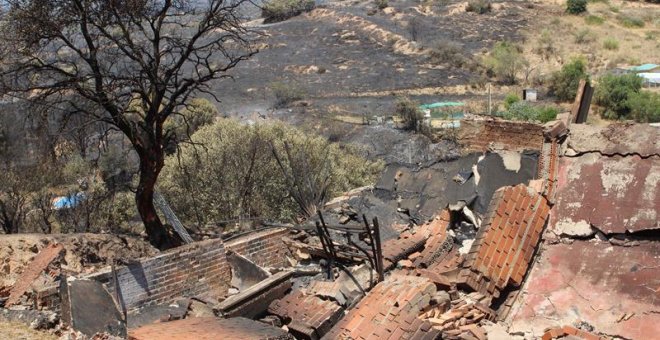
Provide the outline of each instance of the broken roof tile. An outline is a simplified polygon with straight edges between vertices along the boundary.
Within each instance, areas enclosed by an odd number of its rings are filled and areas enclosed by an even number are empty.
[[[268,308],[268,312],[278,316],[287,324],[290,331],[299,338],[312,339],[317,339],[327,333],[330,329],[339,319],[342,313],[342,308],[334,302],[328,300],[324,300],[314,295],[307,295],[300,290],[296,290],[280,299],[273,301]]]
[[[497,290],[501,290],[510,284],[516,286],[520,285],[540,239],[540,235],[543,228],[549,212],[549,206],[546,199],[523,185],[508,187],[498,190],[494,196],[487,214],[467,257],[463,265],[460,281],[478,291],[493,293],[498,296]]]
[[[323,338],[326,339],[348,338],[357,339],[387,339],[396,336],[396,338],[427,337],[434,339],[440,332],[431,328],[429,323],[421,320],[417,316],[421,310],[430,304],[430,299],[436,291],[435,285],[427,278],[393,274],[384,281],[377,285]]]

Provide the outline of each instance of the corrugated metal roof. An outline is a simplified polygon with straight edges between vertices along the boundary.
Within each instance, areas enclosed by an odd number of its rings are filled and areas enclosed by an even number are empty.
[[[421,106],[418,107],[423,110],[427,109],[431,109],[443,107],[463,106],[466,104],[462,102],[435,102],[437,103],[419,105]]]
[[[660,65],[647,63],[642,65],[630,67],[630,70],[634,71],[639,72],[649,71],[654,69],[660,67]]]

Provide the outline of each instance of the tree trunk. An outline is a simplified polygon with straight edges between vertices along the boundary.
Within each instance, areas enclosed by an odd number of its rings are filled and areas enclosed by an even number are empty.
[[[137,208],[143,222],[151,244],[158,249],[163,250],[179,246],[183,243],[174,235],[168,232],[157,214],[153,201],[155,186],[158,176],[164,164],[164,155],[157,150],[148,150],[140,155],[140,175],[138,187],[136,193],[136,198]]]

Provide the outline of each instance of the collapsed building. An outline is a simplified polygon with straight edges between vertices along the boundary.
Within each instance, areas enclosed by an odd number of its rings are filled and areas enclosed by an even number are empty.
[[[57,312],[64,326],[86,337],[111,336],[134,339],[409,339],[614,338],[645,339],[660,332],[660,274],[657,212],[660,205],[660,149],[657,126],[615,124],[605,129],[576,123],[579,106],[545,126],[492,119],[462,120],[459,138],[466,151],[462,157],[420,164],[389,164],[380,180],[373,187],[359,188],[328,202],[317,218],[300,225],[273,225],[236,238],[200,240],[162,253],[84,275],[58,275],[51,284],[34,289],[31,283],[56,262],[64,250],[56,243],[44,246],[15,284],[1,295],[5,316]]]

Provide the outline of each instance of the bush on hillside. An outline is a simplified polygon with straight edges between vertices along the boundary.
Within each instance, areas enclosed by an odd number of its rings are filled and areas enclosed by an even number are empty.
[[[524,101],[518,101],[520,102],[513,103],[507,111],[503,113],[503,118],[508,120],[523,121],[532,121],[544,123],[555,119],[559,111],[557,108],[549,106],[534,106]]]
[[[296,101],[300,100],[304,98],[304,91],[296,86],[295,85],[280,83],[282,82],[275,82],[270,85],[270,89],[272,90],[276,100],[274,107],[277,109],[284,108],[288,106],[292,103]]]
[[[301,14],[301,13],[311,11],[315,6],[315,0],[269,0],[262,8],[262,16],[264,19],[264,23],[270,23],[282,21]]]
[[[404,124],[404,129],[417,132],[422,129],[422,123],[424,118],[424,114],[419,108],[419,103],[416,102],[408,98],[404,97],[405,98],[401,98],[397,101],[395,110],[397,115],[401,118]]]
[[[606,38],[603,43],[603,47],[607,50],[617,50],[619,47],[619,41],[613,38]]]
[[[587,8],[587,0],[567,0],[566,6],[566,10],[569,14],[573,14],[575,15],[580,14],[586,12]]]
[[[214,124],[203,127],[191,137],[195,144],[183,145],[178,156],[167,157],[158,186],[184,223],[200,225],[243,217],[254,217],[277,220],[291,220],[301,214],[300,206],[295,202],[290,193],[290,181],[304,182],[303,191],[320,182],[326,189],[321,200],[331,198],[353,188],[372,184],[382,169],[382,163],[365,160],[354,147],[332,143],[322,136],[312,135],[280,122],[264,124],[247,125],[233,119],[219,119]],[[272,149],[276,149],[284,168],[301,170],[284,176]]]
[[[560,100],[565,101],[571,101],[575,99],[579,83],[581,79],[589,80],[589,77],[586,71],[586,61],[581,58],[577,58],[564,65],[560,71],[554,73],[550,81],[549,92]]]
[[[517,74],[528,64],[519,47],[509,42],[503,41],[505,42],[497,42],[490,54],[485,60],[485,65],[489,71],[503,82],[509,84],[515,84]]]
[[[469,0],[465,10],[468,12],[474,12],[478,14],[484,14],[489,12],[492,10],[492,6],[489,0]]]
[[[503,103],[506,110],[509,110],[513,104],[518,102],[521,100],[519,96],[515,94],[508,94],[505,98]]]
[[[627,101],[627,105],[630,110],[630,118],[638,122],[645,123],[655,123],[660,122],[660,94],[646,91],[642,91],[630,94]]]
[[[601,114],[604,118],[611,119],[628,119],[631,112],[630,99],[632,95],[640,92],[642,87],[642,78],[634,74],[614,75],[609,74],[600,78],[594,94],[594,101],[597,105],[601,106],[603,110]]]

